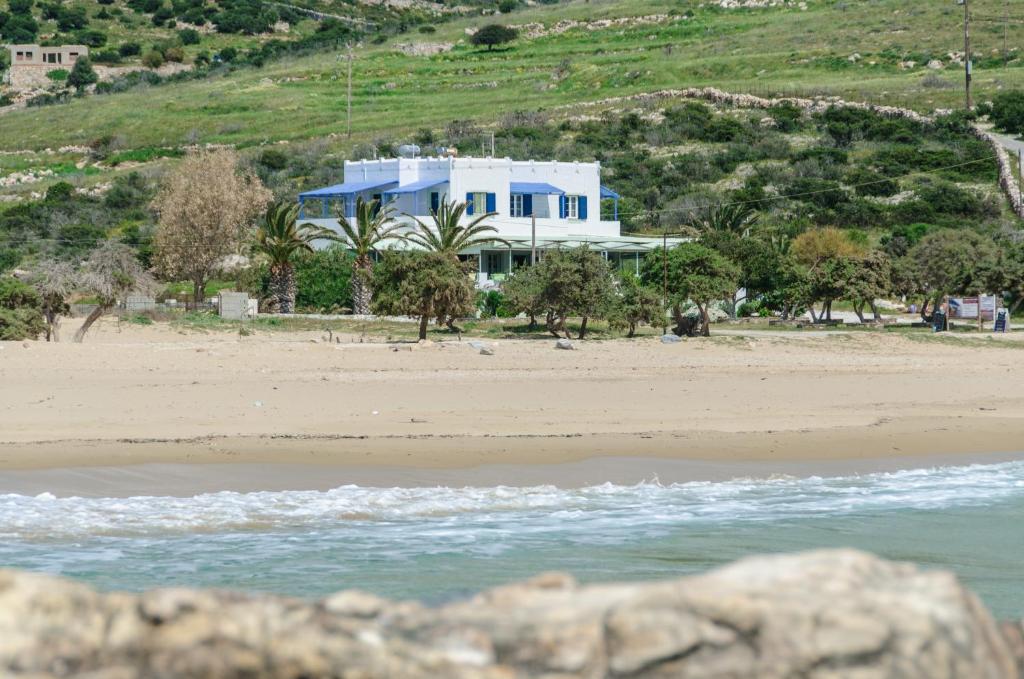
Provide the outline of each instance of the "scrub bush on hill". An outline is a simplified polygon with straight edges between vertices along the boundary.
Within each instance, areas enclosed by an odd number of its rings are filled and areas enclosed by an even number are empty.
[[[1019,134],[1024,133],[1024,91],[1020,90],[1001,91],[992,98],[992,110],[990,116],[996,127],[1002,131],[1013,134]]]

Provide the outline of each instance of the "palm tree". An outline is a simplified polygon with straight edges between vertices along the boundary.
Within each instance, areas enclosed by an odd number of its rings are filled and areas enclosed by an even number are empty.
[[[719,206],[710,206],[705,210],[694,215],[691,219],[691,225],[700,232],[707,233],[711,232],[726,233],[745,238],[749,236],[751,229],[758,219],[758,214],[751,206],[742,204],[727,204]]]
[[[428,251],[442,253],[457,261],[459,253],[463,250],[488,243],[500,242],[508,245],[508,241],[487,234],[496,233],[497,229],[482,222],[495,216],[497,212],[486,212],[476,217],[465,224],[460,224],[468,204],[461,202],[449,202],[446,197],[442,197],[437,210],[432,212],[433,225],[427,225],[414,216],[407,214],[414,222],[413,231],[404,237],[407,241]],[[454,318],[447,317],[444,324],[452,331],[459,331],[454,324]]]
[[[436,211],[432,212],[433,225],[427,225],[414,216],[405,214],[414,220],[413,231],[406,236],[406,240],[430,252],[445,253],[455,257],[463,250],[487,243],[499,242],[507,244],[506,240],[483,234],[496,233],[497,229],[482,222],[497,215],[497,212],[487,212],[476,217],[464,225],[460,223],[467,207],[466,203],[449,201],[443,197]]]
[[[330,230],[310,224],[297,225],[298,205],[279,202],[269,205],[262,224],[258,228],[256,236],[256,249],[270,258],[270,288],[277,300],[280,313],[293,313],[296,295],[296,284],[292,259],[300,251],[312,252],[312,242],[321,239],[333,239],[336,235]]]
[[[402,225],[393,221],[393,210],[388,205],[378,208],[379,204],[377,200],[365,201],[361,196],[356,199],[355,224],[342,214],[338,214],[338,222],[344,236],[343,240],[355,255],[352,285],[354,313],[364,315],[369,314],[372,297],[371,283],[373,267],[371,253],[375,251],[379,243],[387,239],[399,237],[397,232],[402,229]]]

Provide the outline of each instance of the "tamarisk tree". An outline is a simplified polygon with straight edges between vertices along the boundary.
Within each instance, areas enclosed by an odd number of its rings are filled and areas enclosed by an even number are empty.
[[[154,260],[157,270],[163,275],[171,278],[188,280],[193,284],[193,301],[198,304],[204,298],[206,282],[220,269],[225,258],[239,252],[254,223],[271,198],[271,194],[254,174],[239,172],[237,153],[228,149],[190,153],[166,178],[153,203],[159,219],[154,241]]]

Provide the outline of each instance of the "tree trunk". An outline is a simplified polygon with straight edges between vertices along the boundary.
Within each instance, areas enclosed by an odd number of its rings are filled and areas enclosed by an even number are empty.
[[[920,311],[920,315],[921,319],[925,322],[932,322],[927,313],[927,310],[929,299],[926,295],[923,301]]]
[[[584,339],[587,329],[588,317],[583,315],[579,332],[579,338],[580,340]]]
[[[201,303],[202,303],[205,296],[205,278],[197,278],[193,280],[193,306],[194,310],[198,310]]]
[[[818,323],[819,319],[815,311],[813,302],[808,305],[808,310],[812,320],[812,323]]]
[[[546,316],[546,328],[550,334],[557,338],[561,337],[560,336],[558,330],[558,326],[555,322],[555,317],[553,312],[549,310]]]
[[[854,311],[858,318],[861,324],[865,324],[865,320],[863,314],[863,310],[864,302],[855,302],[853,305]]]
[[[423,315],[420,317],[419,330],[419,334],[418,338],[421,340],[427,340],[427,332],[430,316],[428,315]]]
[[[73,338],[73,343],[81,343],[92,324],[110,308],[110,305],[100,305],[91,312],[82,325],[75,334]]]
[[[269,284],[272,293],[277,299],[280,313],[293,313],[295,304],[296,288],[294,270],[290,263],[282,263],[271,267]]]
[[[372,292],[371,280],[372,274],[372,262],[368,257],[357,260],[352,280],[353,313],[360,315],[369,315],[371,312]]]
[[[450,317],[446,319],[445,324],[447,328],[450,332],[461,334],[462,333],[462,329],[455,325],[455,318]]]
[[[700,335],[706,337],[710,337],[710,319],[707,307],[707,305],[703,305],[696,303],[700,314],[701,322],[701,326]]]
[[[871,300],[869,303],[873,316],[874,321],[882,321],[881,315],[877,306],[874,300]]]
[[[831,321],[832,319],[831,313],[832,309],[832,300],[828,298],[825,302],[823,309],[825,316],[825,321]]]
[[[628,325],[628,332],[627,337],[632,339],[635,335],[636,323],[630,322]]]
[[[48,311],[44,314],[47,325],[46,334],[46,340],[49,342],[59,342],[60,315],[52,311]]]

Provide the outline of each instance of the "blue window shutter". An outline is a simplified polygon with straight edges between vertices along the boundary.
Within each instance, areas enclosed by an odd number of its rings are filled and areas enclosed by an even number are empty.
[[[567,215],[567,199],[565,195],[559,195],[559,218],[565,219]]]
[[[486,193],[486,212],[496,212],[496,193]]]
[[[509,216],[515,216],[514,204],[514,200],[515,194],[509,193]]]
[[[578,218],[581,220],[587,220],[587,196],[578,196]]]
[[[466,197],[466,215],[474,215],[473,196],[473,192],[467,192]]]
[[[523,216],[533,216],[533,198],[532,194],[524,194],[523,199]]]
[[[435,213],[439,210],[440,194],[437,192],[432,192],[430,195],[430,203],[431,211]]]

